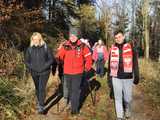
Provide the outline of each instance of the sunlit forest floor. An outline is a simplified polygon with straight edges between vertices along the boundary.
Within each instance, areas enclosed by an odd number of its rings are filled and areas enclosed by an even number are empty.
[[[57,76],[53,76],[51,75],[48,83],[47,92],[47,99],[54,95],[48,105],[49,106],[48,111],[46,115],[39,115],[36,110],[36,100],[34,94],[34,88],[32,80],[30,76],[25,80],[18,79],[13,77],[9,79],[1,78],[0,85],[0,119],[3,120],[115,120],[114,102],[109,96],[110,92],[107,83],[107,79],[106,75],[103,79],[96,77],[96,83],[100,85],[98,90],[93,89],[92,92],[93,99],[95,97],[95,104],[94,106],[91,97],[91,93],[87,94],[83,105],[78,116],[72,116],[69,111],[61,110],[63,105],[61,101],[61,97],[56,96],[57,82],[56,83]],[[159,63],[156,63],[142,59],[140,59],[140,67],[141,79],[140,84],[134,87],[133,95],[132,114],[132,118],[129,120],[159,120],[160,116],[160,93],[159,89],[160,83],[160,77],[159,73],[160,73]]]

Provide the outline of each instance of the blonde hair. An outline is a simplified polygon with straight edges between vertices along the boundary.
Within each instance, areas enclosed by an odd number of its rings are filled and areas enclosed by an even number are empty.
[[[31,37],[30,40],[30,45],[32,48],[33,44],[34,46],[33,37],[37,36],[39,38],[40,42],[39,46],[40,45],[41,46],[45,44],[45,40],[44,42],[42,35],[38,32],[34,32]]]

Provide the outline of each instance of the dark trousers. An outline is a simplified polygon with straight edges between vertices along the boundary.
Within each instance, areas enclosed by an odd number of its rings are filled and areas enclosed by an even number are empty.
[[[64,83],[65,83],[63,87],[64,87],[64,91],[66,89],[68,92],[68,96],[69,100],[71,103],[71,111],[74,113],[78,113],[79,111],[78,112],[79,105],[80,91],[80,86],[82,78],[82,74],[79,74],[75,75],[64,75]],[[66,98],[66,95],[65,96]]]
[[[96,65],[96,73],[100,75],[101,76],[105,75],[104,74],[104,61],[102,60],[97,60]]]
[[[42,75],[40,75],[32,74],[32,77],[34,82],[36,93],[37,98],[38,102],[38,105],[43,107],[44,105],[45,100],[46,96],[46,87],[49,77],[49,73]]]

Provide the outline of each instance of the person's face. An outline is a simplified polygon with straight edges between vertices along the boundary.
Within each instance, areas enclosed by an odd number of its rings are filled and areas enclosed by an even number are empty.
[[[32,39],[34,43],[35,46],[38,46],[40,44],[40,40],[38,36],[34,36]]]
[[[69,36],[70,41],[74,43],[75,42],[79,39],[78,38],[76,35],[72,34],[70,34],[70,38]]]
[[[100,45],[102,45],[102,40],[99,40],[98,43]]]
[[[119,33],[115,35],[115,42],[119,44],[122,44],[124,42],[124,38],[125,38],[123,34],[121,33]]]

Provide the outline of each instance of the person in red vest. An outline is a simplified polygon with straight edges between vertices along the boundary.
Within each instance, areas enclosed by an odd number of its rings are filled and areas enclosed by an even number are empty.
[[[74,30],[70,32],[69,39],[59,46],[57,56],[59,60],[63,61],[63,65],[64,71],[63,69],[64,74],[63,93],[63,98],[66,104],[70,104],[71,102],[71,114],[78,114],[79,112],[79,104],[80,90],[80,86],[83,74],[86,70],[86,72],[90,70],[92,66],[92,60],[91,53],[88,47],[78,39],[77,34],[79,33],[75,30]]]
[[[115,106],[117,118],[117,120],[123,120],[126,116],[126,118],[130,118],[131,116],[131,111],[132,93],[132,89],[133,83],[136,84],[138,84],[139,80],[139,75],[138,62],[137,53],[132,44],[126,42],[125,37],[123,31],[119,30],[114,33],[115,41],[115,42],[110,49],[108,67],[109,70],[108,75],[110,86],[111,87],[113,87],[114,96],[115,102]]]

